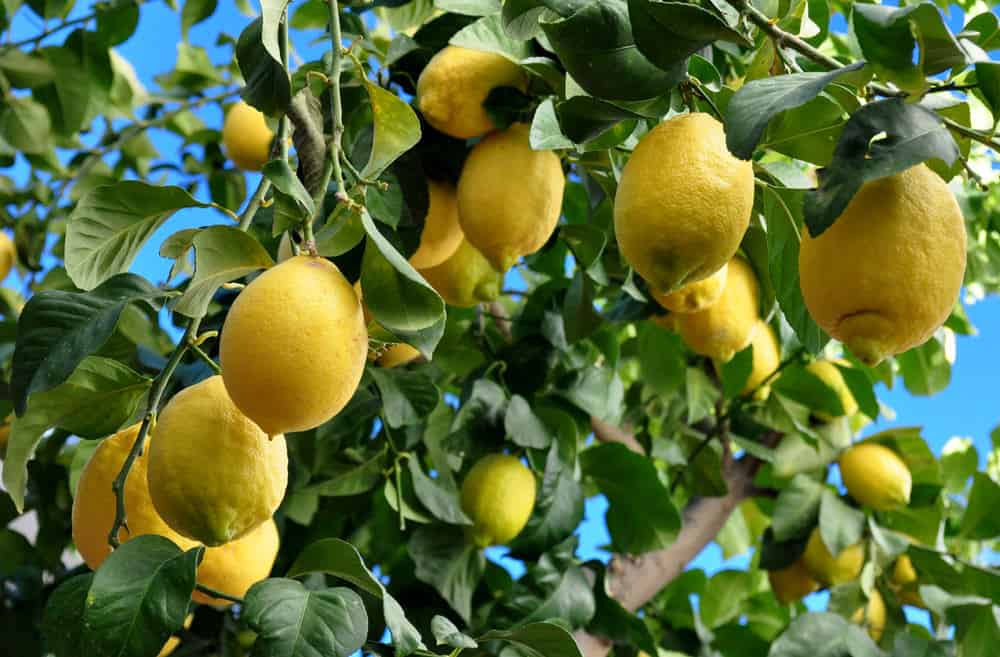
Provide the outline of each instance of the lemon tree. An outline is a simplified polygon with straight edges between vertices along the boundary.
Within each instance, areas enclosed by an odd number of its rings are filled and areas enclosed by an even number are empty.
[[[6,1],[0,4],[0,277],[0,456],[0,653],[14,657],[412,657],[993,657],[1000,642],[1000,434],[939,442],[879,400],[886,386],[929,397],[949,387],[958,336],[978,333],[965,309],[1000,290],[1000,138],[1000,20],[991,1],[906,2],[896,6],[828,0],[208,0]],[[698,556],[713,548],[732,561],[711,569]],[[605,529],[600,549],[584,543]]]

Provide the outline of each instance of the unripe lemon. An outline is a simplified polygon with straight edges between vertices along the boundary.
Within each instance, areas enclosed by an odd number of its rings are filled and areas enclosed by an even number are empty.
[[[426,280],[448,304],[458,307],[472,307],[478,304],[495,300],[499,295],[504,275],[495,270],[481,253],[464,238],[456,252],[438,266],[419,271]]]
[[[461,497],[462,509],[474,523],[470,533],[475,544],[481,547],[508,543],[520,533],[526,524],[534,506],[536,493],[536,483],[533,473],[515,457],[502,454],[492,454],[481,459],[470,470],[462,484]]]
[[[417,270],[436,266],[442,263],[457,250],[463,239],[463,235],[459,222],[456,192],[453,187],[445,183],[428,179],[429,201],[429,208],[421,234],[418,250],[408,260]]]
[[[556,228],[561,211],[565,180],[559,158],[553,151],[533,151],[529,141],[530,125],[518,122],[506,130],[488,135],[474,147],[465,161],[458,185],[458,204],[460,224],[467,240],[478,249],[498,271],[506,271],[522,256],[532,254],[544,246]]]
[[[271,145],[274,137],[262,113],[243,101],[238,101],[229,110],[225,118],[222,133],[222,143],[228,157],[238,167],[245,170],[260,171],[270,158]]]
[[[676,313],[692,313],[701,311],[716,303],[721,296],[725,285],[728,269],[728,263],[709,277],[685,285],[678,290],[667,294],[659,294],[652,290],[652,295],[657,302],[666,309]]]
[[[430,125],[441,132],[463,140],[481,136],[497,128],[483,106],[490,92],[497,87],[514,87],[524,91],[527,86],[528,76],[517,64],[498,54],[455,46],[447,46],[435,55],[423,70],[417,82],[417,97],[419,109]]]
[[[750,265],[741,258],[734,258],[730,263],[725,287],[718,301],[706,309],[696,313],[676,315],[677,329],[687,346],[694,352],[726,363],[737,353],[749,345],[758,322],[759,296],[757,280]]]
[[[885,628],[886,622],[886,606],[880,592],[873,587],[866,606],[858,609],[852,616],[852,622],[866,626],[870,637],[877,643],[881,638]]]
[[[298,255],[268,270],[251,282],[240,294],[232,305],[221,332],[220,357],[225,385],[235,404],[268,434],[310,430],[328,421],[344,407],[356,391],[363,373],[368,349],[368,335],[360,302],[351,285],[331,262],[319,257]]]
[[[208,548],[198,570],[198,582],[211,589],[236,597],[244,597],[251,586],[269,575],[279,550],[279,536],[276,523],[269,519],[241,538],[217,547]],[[229,601],[213,598],[196,590],[191,598],[196,602],[218,606],[231,605]]]
[[[408,344],[402,343],[398,343],[392,345],[377,357],[376,361],[382,368],[393,368],[407,364],[415,360],[421,356],[420,351]]]
[[[16,261],[16,248],[14,242],[6,232],[0,231],[0,281],[5,280],[12,270]]]
[[[804,233],[800,250],[799,264],[801,288],[808,310],[817,323],[833,337],[843,342],[858,358],[870,366],[925,342],[949,316],[962,284],[966,261],[966,234],[962,213],[947,185],[925,165],[918,165],[896,175],[868,182],[856,194],[833,226],[816,238]]]
[[[819,588],[819,583],[812,578],[801,559],[783,569],[768,571],[769,582],[776,598],[783,604],[790,604],[798,601]]]
[[[148,478],[150,496],[157,511],[170,527],[182,535],[211,547],[240,538],[270,519],[283,498],[287,482],[288,466],[285,439],[280,434],[271,438],[239,410],[229,397],[220,376],[213,376],[178,393],[168,402],[160,414],[149,449]]]
[[[707,114],[694,113],[676,116],[658,126],[642,138],[625,167],[616,193],[614,215],[616,239],[626,261],[659,293],[669,293],[687,284],[707,278],[724,266],[735,254],[749,223],[754,198],[754,177],[751,163],[734,157],[727,148],[723,124]]]
[[[864,442],[851,447],[842,454],[839,461],[842,479],[849,495],[861,504],[878,511],[887,511],[906,506],[909,502],[912,485],[912,476],[906,465],[894,451],[876,443]]]
[[[806,366],[807,370],[835,392],[840,401],[845,416],[851,416],[857,413],[859,407],[854,397],[846,383],[840,370],[835,363],[830,361],[820,360]],[[823,411],[814,411],[813,414],[822,421],[829,422],[836,418]],[[843,363],[845,361],[837,361]]]
[[[773,331],[769,325],[763,320],[758,320],[757,326],[753,333],[751,344],[753,348],[751,373],[741,393],[745,395],[757,389],[756,398],[761,399],[766,399],[770,391],[770,386],[761,386],[780,365],[780,347]]]
[[[802,560],[812,577],[824,585],[831,586],[846,583],[854,580],[859,576],[864,560],[864,549],[861,543],[856,544],[848,547],[835,557],[830,552],[822,539],[818,528],[815,528],[809,538]]]

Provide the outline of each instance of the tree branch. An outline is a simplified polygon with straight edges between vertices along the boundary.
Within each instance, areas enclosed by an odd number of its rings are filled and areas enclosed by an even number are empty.
[[[645,456],[645,450],[631,432],[612,425],[592,415],[591,420],[591,425],[596,439],[601,442],[608,443],[619,443],[624,445],[632,451]]]

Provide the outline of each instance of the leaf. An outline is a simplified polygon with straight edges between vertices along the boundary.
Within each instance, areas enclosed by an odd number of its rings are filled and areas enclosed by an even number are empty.
[[[568,631],[563,627],[553,622],[543,621],[524,625],[507,630],[492,630],[478,638],[479,642],[498,640],[513,644],[530,657],[583,657],[579,646]]]
[[[1000,503],[1000,485],[985,474],[977,472],[973,476],[973,482],[968,501],[968,505],[962,519],[960,533],[963,537],[973,540],[985,540],[994,539],[1000,536],[1000,520],[995,511]]]
[[[639,332],[638,341],[639,361],[642,373],[641,381],[660,395],[667,396],[674,394],[684,385],[686,374],[685,349],[680,336],[663,328],[652,322],[643,322],[637,326]]]
[[[526,42],[509,37],[503,28],[501,16],[497,14],[482,18],[462,28],[451,37],[448,44],[475,50],[497,53],[517,63],[531,55],[531,48]]]
[[[111,655],[155,655],[171,635],[182,628],[195,582],[196,568],[206,548],[199,546],[184,552],[165,537],[154,535],[143,535],[131,539],[112,552],[94,575],[85,603],[83,648],[85,656],[104,657]]]
[[[463,529],[438,526],[425,526],[415,530],[408,543],[409,553],[415,564],[415,574],[418,580],[430,585],[442,596],[464,621],[468,622],[471,616],[472,595],[485,569],[485,562],[482,552],[466,542]]]
[[[775,504],[771,526],[775,540],[781,542],[806,537],[815,525],[819,516],[821,500],[825,489],[823,485],[804,475],[800,474],[794,477],[788,486],[781,491]]]
[[[315,493],[321,496],[351,496],[360,494],[368,491],[375,487],[383,478],[383,471],[386,465],[386,453],[383,449],[370,459],[360,464],[348,466],[331,477],[318,483],[312,484],[302,491],[308,493]]]
[[[610,502],[607,518],[608,529],[617,552],[640,554],[669,546],[674,541],[681,526],[681,516],[650,460],[620,444],[605,444],[583,451],[580,456],[581,465],[585,474],[592,478]],[[636,499],[642,499],[644,504],[635,504]]]
[[[728,25],[723,17],[710,9],[711,4],[703,6],[691,3],[662,0],[628,0],[629,17],[638,48],[649,60],[665,71],[669,71],[678,64],[683,65],[687,58],[703,48],[719,40],[731,41],[747,45],[747,40],[738,32]]]
[[[390,427],[396,428],[421,423],[437,405],[441,393],[430,378],[421,372],[395,368],[391,369],[372,368],[368,371],[377,385],[382,400],[384,417]]]
[[[19,98],[15,97],[4,101],[6,105],[0,113],[0,138],[15,149],[27,154],[40,154],[46,152],[50,142],[51,123],[49,115],[44,106],[29,98]]]
[[[863,535],[865,523],[865,517],[863,512],[848,505],[835,493],[827,489],[823,493],[820,505],[819,520],[820,533],[824,543],[832,555],[839,555],[843,550],[860,542]]]
[[[435,615],[431,620],[431,630],[438,645],[446,645],[456,648],[467,648],[472,649],[478,647],[478,643],[470,637],[460,631],[450,620],[443,616],[439,615]]]
[[[421,503],[434,517],[443,522],[455,525],[472,525],[472,521],[466,516],[461,507],[457,491],[444,488],[424,473],[416,459],[411,457],[407,463],[413,482],[414,492]]]
[[[540,419],[534,414],[528,402],[519,395],[515,394],[511,398],[504,417],[504,425],[507,436],[511,441],[519,446],[536,449],[547,449],[552,441],[547,429]]]
[[[774,641],[767,657],[847,657],[848,653],[845,645],[848,623],[843,617],[831,613],[805,613],[794,619],[783,634]]]
[[[620,602],[608,594],[606,568],[588,564],[588,568],[597,572],[594,584],[595,614],[587,629],[589,633],[609,639],[616,643],[631,643],[649,655],[657,654],[655,644],[649,629],[641,618],[625,609]]]
[[[746,386],[753,369],[753,346],[751,345],[739,352],[731,359],[719,368],[719,374],[722,382],[723,394],[727,399],[732,399],[740,395]]]
[[[687,367],[685,375],[685,399],[687,407],[687,422],[691,424],[701,420],[710,415],[714,412],[715,404],[721,393],[714,383],[702,369],[693,367]]]
[[[397,657],[404,657],[419,649],[424,648],[419,632],[406,618],[401,606],[386,590],[380,581],[365,565],[360,553],[350,544],[342,540],[333,538],[312,543],[300,554],[288,572],[290,578],[310,573],[321,572],[329,574],[349,582],[370,594],[381,599],[386,623],[392,635]]]
[[[875,394],[873,381],[865,371],[860,368],[851,367],[839,363],[835,363],[851,393],[858,405],[861,412],[873,420],[879,417],[879,405]]]
[[[922,106],[904,102],[899,99],[889,99],[867,104],[853,114],[845,126],[835,151],[834,159],[829,168],[821,172],[819,189],[806,193],[804,207],[805,221],[812,237],[818,237],[837,220],[861,186],[870,181],[896,174],[932,158],[939,159],[951,167],[959,156],[959,150],[951,134],[935,113]]]
[[[66,230],[65,262],[67,271],[76,286],[84,290],[90,290],[114,275],[126,272],[139,251],[152,234],[174,213],[180,209],[196,207],[210,207],[193,198],[189,193],[179,187],[151,185],[136,181],[121,181],[116,183],[97,187],[82,198],[71,215]]]
[[[725,115],[725,126],[727,146],[735,156],[745,160],[749,160],[760,141],[769,122],[780,113],[802,105],[813,99],[841,75],[861,69],[865,63],[858,63],[826,73],[796,73],[752,80],[739,89],[729,102]]]
[[[560,457],[558,444],[553,444],[548,453],[545,468],[534,509],[525,527],[515,540],[511,547],[514,554],[540,554],[569,537],[577,528],[584,517],[584,496],[582,486],[574,475],[574,469],[571,464],[564,463]]]
[[[18,334],[12,362],[11,389],[15,410],[22,416],[25,411],[29,395],[49,390],[66,381],[83,359],[99,350],[114,332],[124,308],[130,303],[137,300],[151,301],[163,296],[163,292],[149,284],[144,278],[130,274],[119,274],[89,292],[70,292],[50,290],[40,292],[26,302],[18,323]]]
[[[42,86],[52,82],[56,74],[51,64],[43,57],[17,49],[11,48],[0,54],[0,69],[14,88],[30,88]],[[8,103],[15,103],[21,99],[9,98]],[[35,144],[36,147],[42,145],[45,141]],[[45,122],[48,123],[47,112]]]
[[[246,84],[240,95],[245,101],[267,115],[275,115],[283,111],[291,101],[291,81],[282,63],[278,46],[278,19],[282,11],[275,12],[280,4],[281,11],[287,6],[289,0],[262,0],[263,16],[250,23],[240,35],[236,49],[236,56],[239,67]]]
[[[435,0],[434,4],[437,9],[447,12],[477,16],[486,16],[498,13],[502,4],[500,0]]]
[[[87,595],[94,577],[94,573],[87,573],[66,579],[54,590],[47,600],[41,626],[41,630],[48,648],[58,657],[78,657],[83,639],[83,617]]]
[[[277,235],[290,227],[296,226],[312,218],[316,211],[313,199],[286,160],[279,159],[267,162],[264,166],[262,172],[272,183],[276,191],[287,197],[285,206],[291,213],[289,222],[278,230],[277,226],[272,234]]]
[[[702,620],[708,628],[717,628],[736,619],[740,616],[743,605],[752,592],[752,581],[749,572],[741,570],[730,570],[726,569],[717,573],[710,578],[704,592],[700,596],[699,612]]]
[[[624,386],[616,371],[609,368],[587,367],[581,372],[576,372],[570,381],[566,389],[560,392],[566,399],[585,412],[612,423],[617,422],[619,415],[622,411],[622,404],[624,396]]]
[[[375,179],[379,177],[399,156],[413,148],[420,140],[422,134],[419,119],[410,105],[390,91],[386,90],[371,82],[366,80],[365,85],[368,92],[374,124],[374,134],[370,157],[362,172],[363,177]]]
[[[218,0],[185,0],[181,15],[181,28],[182,38],[187,39],[190,28],[202,22],[213,15],[217,6]]]
[[[838,417],[843,415],[845,411],[837,391],[803,365],[796,364],[785,368],[772,385],[773,389],[815,412],[819,411],[831,417]]]
[[[361,598],[353,590],[343,587],[308,590],[297,580],[279,578],[262,580],[250,588],[245,599],[240,617],[258,633],[252,654],[273,657],[313,657],[318,654],[332,657],[348,657],[364,644],[368,630],[368,616]]]
[[[973,441],[969,438],[953,437],[946,442],[941,453],[941,465],[942,477],[945,483],[945,487],[951,492],[960,493],[964,492],[971,477],[975,475],[978,469],[979,455]]]
[[[951,364],[948,360],[943,346],[935,337],[921,345],[913,348],[896,357],[906,390],[915,395],[928,396],[941,392],[949,385],[951,378]]]

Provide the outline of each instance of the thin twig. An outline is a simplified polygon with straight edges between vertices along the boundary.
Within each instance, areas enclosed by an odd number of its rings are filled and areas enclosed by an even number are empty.
[[[197,582],[195,589],[200,592],[211,597],[220,599],[239,604],[243,604],[244,600],[239,597],[230,595],[209,587],[203,585]]]
[[[203,350],[199,347],[193,339],[187,347],[217,374],[221,374],[221,366],[217,363]]]
[[[238,226],[241,231],[247,231],[257,211],[261,206],[263,200],[271,186],[270,180],[265,177],[261,177],[260,181],[247,206],[241,214]]]
[[[37,45],[46,38],[54,34],[67,28],[86,23],[96,18],[96,13],[92,13],[85,16],[66,21],[42,32],[33,37],[27,38],[20,41],[4,44],[1,50],[4,51],[28,45]]]
[[[340,158],[342,138],[344,130],[341,91],[341,74],[343,49],[338,0],[328,0],[330,18],[331,44],[331,57],[328,75],[331,84],[330,95],[330,104],[332,131],[330,154],[332,165],[332,172],[337,188],[338,198],[347,194],[344,188],[344,178]]]

